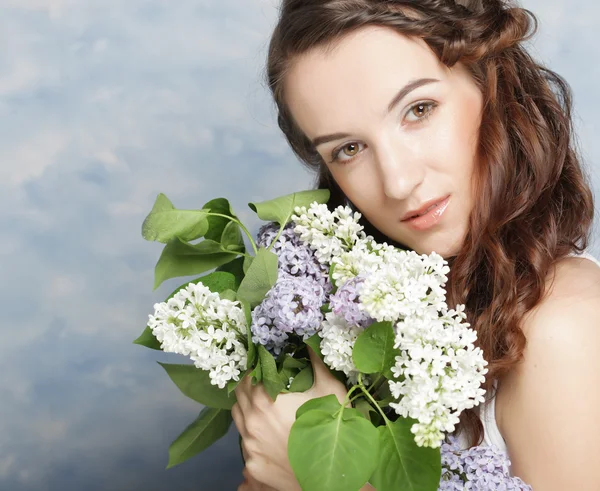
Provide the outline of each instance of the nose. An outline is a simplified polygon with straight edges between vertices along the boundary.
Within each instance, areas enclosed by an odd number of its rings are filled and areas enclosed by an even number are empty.
[[[422,182],[425,174],[425,166],[421,156],[407,145],[400,141],[396,135],[396,138],[390,138],[382,142],[376,152],[376,156],[380,173],[383,191],[386,196],[391,199],[402,200],[407,199]]]

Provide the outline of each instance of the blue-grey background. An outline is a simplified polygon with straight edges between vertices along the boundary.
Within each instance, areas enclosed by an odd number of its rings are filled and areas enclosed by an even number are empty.
[[[143,490],[233,490],[242,478],[235,431],[201,456],[166,472],[168,444],[194,419],[201,407],[182,396],[155,361],[181,361],[130,343],[142,331],[154,302],[162,300],[181,280],[171,280],[152,292],[153,268],[162,246],[141,240],[140,225],[158,193],[163,191],[180,208],[195,208],[216,195],[230,197],[238,214],[256,228],[246,202],[265,199],[311,185],[311,177],[296,161],[276,127],[273,108],[262,80],[267,41],[277,13],[278,0],[0,0],[0,323],[0,491]],[[596,35],[600,27],[600,5],[594,0],[525,0],[522,4],[537,13],[542,23],[533,47],[537,56],[567,78],[574,90],[578,133],[597,196],[600,189],[600,96],[597,90],[600,68]],[[600,244],[596,241],[591,250],[598,255]]]

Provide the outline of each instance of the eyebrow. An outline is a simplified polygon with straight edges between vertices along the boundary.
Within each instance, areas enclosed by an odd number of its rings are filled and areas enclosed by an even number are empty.
[[[440,81],[441,80],[430,78],[421,78],[409,82],[405,86],[400,89],[388,105],[387,114],[388,114],[411,92],[422,86]],[[327,135],[319,136],[311,140],[315,148],[325,143],[349,137],[350,135],[346,133],[335,133]]]

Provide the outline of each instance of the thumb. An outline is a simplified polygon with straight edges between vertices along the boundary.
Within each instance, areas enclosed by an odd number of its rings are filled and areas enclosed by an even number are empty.
[[[338,401],[342,404],[347,394],[347,389],[333,374],[329,368],[314,351],[308,345],[307,347],[313,369],[314,382],[312,387],[307,391],[317,396],[333,394],[337,397]],[[348,407],[351,407],[350,402]]]
[[[327,376],[331,376],[329,369],[321,359],[317,353],[309,346],[306,347],[308,351],[313,371],[314,382],[313,386],[314,388],[319,381],[323,381]]]

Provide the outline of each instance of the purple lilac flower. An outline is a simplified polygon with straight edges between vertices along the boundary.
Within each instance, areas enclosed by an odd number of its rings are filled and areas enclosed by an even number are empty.
[[[327,267],[318,262],[313,250],[301,242],[298,235],[293,231],[294,223],[288,223],[284,228],[282,233],[273,246],[272,251],[278,256],[279,262],[279,276],[307,277],[314,280],[320,284],[327,295],[331,292],[332,286],[330,282]],[[262,247],[269,247],[279,232],[279,225],[275,223],[268,223],[260,228],[258,235],[258,240],[257,244]]]
[[[325,293],[321,285],[312,279],[303,277],[284,276],[278,279],[261,304],[255,308],[252,314],[252,323],[251,328],[253,342],[263,344],[270,351],[276,355],[280,353],[289,335],[293,333],[306,339],[314,334],[318,329],[323,319],[323,315],[320,309],[324,301]]]
[[[533,489],[517,477],[509,476],[510,461],[505,453],[494,446],[476,446],[462,451],[455,437],[450,437],[449,442],[443,443],[441,448],[442,466],[442,475],[438,491],[530,491]]]
[[[375,321],[370,317],[367,313],[359,309],[359,293],[361,285],[364,283],[364,278],[361,274],[344,283],[344,285],[337,290],[335,294],[331,295],[329,299],[331,309],[335,314],[344,318],[349,325],[365,328]]]

